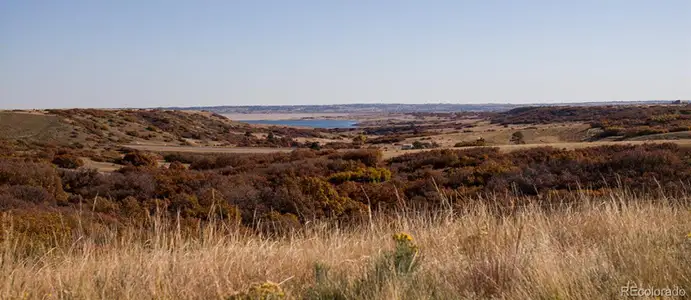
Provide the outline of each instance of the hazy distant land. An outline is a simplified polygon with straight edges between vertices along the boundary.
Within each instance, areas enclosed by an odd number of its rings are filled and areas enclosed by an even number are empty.
[[[567,103],[550,103],[502,104],[496,103],[474,104],[456,104],[440,103],[418,104],[399,104],[395,103],[377,104],[345,104],[323,105],[292,105],[246,106],[203,106],[181,107],[162,107],[166,109],[183,110],[203,110],[225,115],[234,120],[281,119],[290,119],[310,117],[316,118],[323,117],[342,117],[346,114],[397,113],[426,112],[449,112],[460,111],[493,112],[505,111],[519,107],[536,106],[592,106],[615,105],[637,105],[670,104],[689,101],[685,100],[646,100],[644,101],[614,101]]]

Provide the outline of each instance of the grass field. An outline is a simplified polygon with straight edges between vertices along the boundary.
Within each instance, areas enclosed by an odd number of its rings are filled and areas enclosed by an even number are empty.
[[[174,219],[153,218],[139,230],[104,229],[90,234],[76,233],[52,246],[40,247],[13,231],[11,214],[3,215],[0,255],[0,299],[281,299],[280,295],[293,299],[605,299],[620,298],[620,288],[630,282],[642,287],[665,288],[679,287],[691,293],[691,238],[691,215],[689,199],[639,198],[623,193],[616,193],[607,198],[595,199],[581,195],[580,206],[562,206],[549,211],[532,205],[500,212],[492,208],[491,199],[468,202],[460,209],[423,213],[401,213],[396,217],[374,217],[358,226],[340,227],[327,223],[310,223],[303,229],[279,238],[236,230],[232,224],[203,225],[193,233],[182,233]],[[392,234],[405,231],[413,236],[412,242],[394,243]],[[228,298],[243,292],[247,298]]]
[[[60,123],[58,117],[34,113],[0,112],[0,139],[24,139],[47,140],[53,140],[66,137],[59,134],[68,130],[68,125]]]

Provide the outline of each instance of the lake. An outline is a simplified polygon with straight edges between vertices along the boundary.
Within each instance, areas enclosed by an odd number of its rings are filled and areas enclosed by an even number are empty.
[[[242,120],[242,122],[253,124],[275,125],[280,126],[298,126],[302,127],[323,128],[348,128],[355,127],[357,121],[353,120],[345,120],[323,119],[301,119],[299,120]]]

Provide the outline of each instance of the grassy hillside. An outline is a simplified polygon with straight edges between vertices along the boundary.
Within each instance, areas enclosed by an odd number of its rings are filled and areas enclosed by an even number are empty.
[[[52,116],[39,113],[17,112],[0,112],[0,139],[20,139],[33,140],[58,141],[67,137],[73,126],[61,122],[60,118],[56,116]]]
[[[0,146],[7,149],[15,155],[26,154],[25,156],[51,156],[58,152],[99,161],[116,162],[122,155],[117,152],[124,145],[134,144],[158,146],[198,146],[215,147],[219,146],[234,147],[280,147],[303,146],[294,138],[312,137],[316,138],[323,137],[323,133],[317,130],[280,127],[258,127],[243,123],[232,121],[222,116],[206,112],[151,110],[140,109],[128,110],[69,109],[69,110],[23,111],[8,111],[0,112]]]
[[[582,122],[590,124],[592,128],[601,130],[598,134],[591,138],[595,140],[611,137],[616,137],[620,139],[628,139],[643,136],[673,132],[686,132],[691,131],[691,104],[678,104],[676,105],[613,106],[573,107],[568,106],[560,107],[525,107],[513,109],[507,112],[494,115],[492,119],[492,123],[507,124],[545,124],[567,122]]]

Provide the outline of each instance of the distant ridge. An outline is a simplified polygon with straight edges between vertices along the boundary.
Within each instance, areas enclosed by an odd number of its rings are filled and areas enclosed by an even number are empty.
[[[533,106],[595,106],[618,105],[650,105],[687,103],[689,101],[683,100],[647,100],[643,101],[617,101],[595,102],[557,103],[504,104],[457,104],[441,103],[419,104],[402,104],[398,103],[380,104],[344,104],[322,105],[260,105],[254,106],[250,105],[238,106],[204,106],[182,107],[158,107],[162,109],[183,110],[203,110],[221,114],[240,113],[359,113],[399,113],[422,112],[447,112],[460,111],[493,112],[506,111],[515,108]]]

